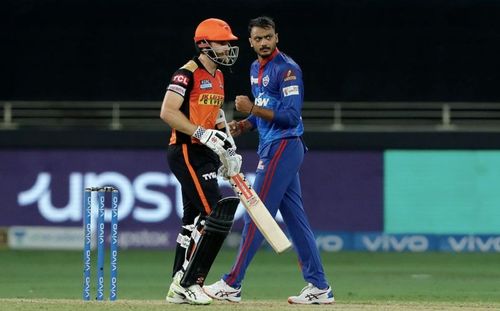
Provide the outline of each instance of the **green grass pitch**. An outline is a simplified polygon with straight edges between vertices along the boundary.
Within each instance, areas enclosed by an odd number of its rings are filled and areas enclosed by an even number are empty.
[[[82,252],[0,250],[0,310],[193,310],[197,308],[206,308],[212,310],[333,310],[496,310],[500,309],[500,254],[406,253],[370,253],[354,252],[322,253],[326,274],[334,289],[336,304],[326,306],[304,306],[288,305],[286,301],[288,296],[297,294],[304,285],[295,254],[290,251],[280,256],[268,250],[258,253],[248,271],[243,287],[242,297],[243,302],[239,304],[216,302],[209,306],[172,305],[165,302],[164,298],[171,279],[170,274],[173,257],[172,251],[154,251],[124,250],[119,253],[118,302],[82,302]],[[217,259],[206,282],[212,283],[231,267],[235,256],[235,251],[223,250]],[[95,297],[95,265],[92,266],[92,293]],[[108,296],[109,280],[106,274],[106,296]]]

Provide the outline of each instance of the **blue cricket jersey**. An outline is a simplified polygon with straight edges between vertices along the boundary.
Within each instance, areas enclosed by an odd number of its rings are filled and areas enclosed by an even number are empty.
[[[274,113],[274,117],[271,123],[264,119],[251,115],[247,120],[251,122],[252,126],[258,130],[259,134],[259,144],[258,153],[260,154],[273,141],[289,137],[297,137],[302,135],[304,130],[301,115],[301,111],[303,103],[304,89],[301,68],[290,57],[276,49],[270,57],[260,62],[257,60],[252,63],[250,70],[250,79],[252,91],[255,101],[255,105],[268,109],[272,109]]]
[[[315,238],[307,218],[303,205],[301,194],[299,171],[303,161],[306,149],[302,139],[303,129],[301,114],[304,94],[301,69],[290,57],[276,50],[270,57],[262,62],[256,61],[252,64],[250,69],[252,91],[255,98],[255,104],[266,109],[272,109],[274,116],[271,122],[252,115],[247,119],[259,132],[259,161],[253,186],[255,190],[273,217],[280,211],[298,255],[304,280],[321,289],[329,288],[316,244]],[[263,236],[249,216],[245,214],[244,219],[245,223],[242,233],[241,243],[236,260],[230,272],[223,276],[223,280],[232,287],[239,288],[245,276],[248,267],[255,254],[262,244]]]

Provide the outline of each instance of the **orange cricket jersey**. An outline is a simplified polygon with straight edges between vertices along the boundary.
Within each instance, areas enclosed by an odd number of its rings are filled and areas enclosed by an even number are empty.
[[[220,109],[224,102],[224,81],[222,73],[218,68],[213,76],[206,70],[197,57],[187,63],[173,74],[167,89],[184,97],[184,100],[180,108],[181,112],[194,124],[209,129],[214,129],[216,120]],[[172,132],[169,144],[199,143],[198,140],[190,136],[172,129]]]

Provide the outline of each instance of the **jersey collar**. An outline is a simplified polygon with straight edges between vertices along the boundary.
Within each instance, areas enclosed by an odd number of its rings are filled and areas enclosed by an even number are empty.
[[[215,77],[215,76],[217,72],[217,68],[215,71],[213,75],[210,73],[199,59],[198,56],[194,56],[196,57],[193,57],[193,61],[198,65],[198,67],[204,70],[210,75],[214,77]]]
[[[262,60],[259,60],[259,63],[261,68],[263,67],[269,62],[275,58],[278,53],[280,53],[280,52],[277,47],[275,50],[269,57]]]

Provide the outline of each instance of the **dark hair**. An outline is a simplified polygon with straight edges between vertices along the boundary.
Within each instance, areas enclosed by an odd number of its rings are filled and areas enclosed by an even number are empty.
[[[248,31],[250,34],[253,27],[267,28],[271,28],[275,30],[276,30],[276,28],[275,23],[271,17],[265,16],[261,16],[250,20],[248,27]]]

